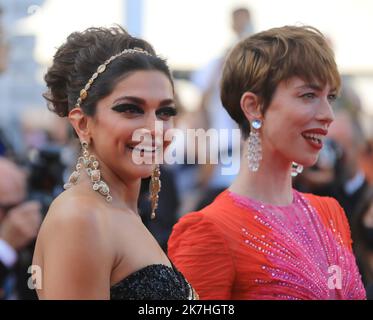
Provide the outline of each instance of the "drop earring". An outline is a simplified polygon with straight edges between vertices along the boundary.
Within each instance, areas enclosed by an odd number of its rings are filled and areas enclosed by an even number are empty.
[[[291,175],[292,177],[296,177],[299,174],[303,172],[303,166],[299,164],[295,163],[297,162],[292,162]]]
[[[261,141],[259,133],[259,130],[262,126],[262,121],[258,119],[256,119],[251,122],[251,128],[248,140],[248,154],[247,156],[249,168],[250,171],[254,172],[258,171],[260,164],[261,159],[262,161],[262,150]]]
[[[98,161],[94,155],[90,155],[88,149],[88,142],[84,141],[82,142],[83,156],[83,163],[87,173],[91,180],[92,184],[92,189],[98,192],[105,197],[107,202],[112,202],[112,197],[110,194],[110,190],[108,186],[101,178],[101,173],[99,169],[98,170],[99,165]]]
[[[69,177],[68,182],[63,185],[64,189],[66,190],[73,186],[74,185],[76,185],[78,180],[80,176],[81,170],[83,166],[86,167],[86,162],[85,164],[84,157],[88,155],[84,153],[87,152],[88,152],[84,146],[87,145],[88,148],[88,143],[84,141],[82,143],[81,141],[82,155],[84,156],[79,156],[75,167],[75,171],[73,171]]]
[[[160,170],[159,164],[157,164],[152,173],[150,182],[149,189],[151,204],[151,219],[154,219],[156,215],[155,212],[158,206],[159,194],[159,193],[161,189]]]
[[[101,173],[99,169],[99,163],[95,157],[95,156],[89,154],[88,148],[89,144],[85,141],[81,141],[82,152],[82,156],[79,157],[77,163],[76,168],[70,176],[67,183],[64,185],[64,189],[67,189],[76,184],[79,178],[81,173],[81,169],[84,167],[93,184],[92,187],[93,190],[98,192],[105,197],[108,202],[112,201],[112,198],[110,194],[110,190],[108,186],[105,182],[101,180]]]
[[[66,190],[70,188],[71,187],[76,184],[80,176],[80,172],[82,167],[81,158],[83,157],[79,157],[76,165],[74,170],[69,177],[68,182],[64,184],[63,188]]]

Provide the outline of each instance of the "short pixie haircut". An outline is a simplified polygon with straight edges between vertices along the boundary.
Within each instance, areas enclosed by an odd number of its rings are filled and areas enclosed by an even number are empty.
[[[264,115],[280,82],[296,76],[307,82],[319,84],[323,86],[328,84],[339,91],[341,84],[341,79],[334,58],[334,54],[322,33],[315,28],[308,26],[286,26],[275,28],[255,34],[239,42],[228,55],[224,65],[221,84],[221,98],[223,106],[240,127],[244,138],[250,134],[250,126],[240,106],[241,97],[246,92],[256,93],[260,100],[262,114]]]

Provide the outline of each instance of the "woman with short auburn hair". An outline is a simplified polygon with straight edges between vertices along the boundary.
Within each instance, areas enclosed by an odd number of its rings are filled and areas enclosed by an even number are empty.
[[[237,44],[227,57],[223,71],[221,86],[221,98],[224,107],[240,127],[244,141],[240,171],[232,185],[218,196],[211,204],[200,211],[187,214],[175,225],[169,243],[169,254],[174,263],[197,290],[202,299],[365,299],[365,292],[352,250],[349,226],[344,211],[335,199],[300,193],[293,188],[291,176],[301,172],[302,166],[312,166],[316,161],[333,118],[332,102],[336,99],[341,82],[333,54],[324,36],[315,28],[304,26],[285,26],[255,34]]]

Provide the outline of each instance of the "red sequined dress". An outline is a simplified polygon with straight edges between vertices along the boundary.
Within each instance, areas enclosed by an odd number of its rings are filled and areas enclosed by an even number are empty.
[[[293,203],[287,206],[277,206],[265,204],[236,194],[226,190],[219,195],[213,203],[200,211],[187,214],[176,224],[170,237],[168,254],[173,262],[195,289],[202,299],[365,299],[366,295],[351,247],[350,229],[343,210],[335,199],[300,193],[293,189]]]

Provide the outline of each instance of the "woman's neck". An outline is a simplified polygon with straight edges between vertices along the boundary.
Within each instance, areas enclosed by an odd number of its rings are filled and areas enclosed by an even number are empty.
[[[230,187],[229,190],[235,193],[266,203],[276,205],[288,205],[292,203],[293,199],[291,172],[291,163],[278,161],[275,157],[264,157],[257,172],[251,172],[248,167],[246,155],[244,155],[241,160],[241,165],[239,173],[233,183]]]

